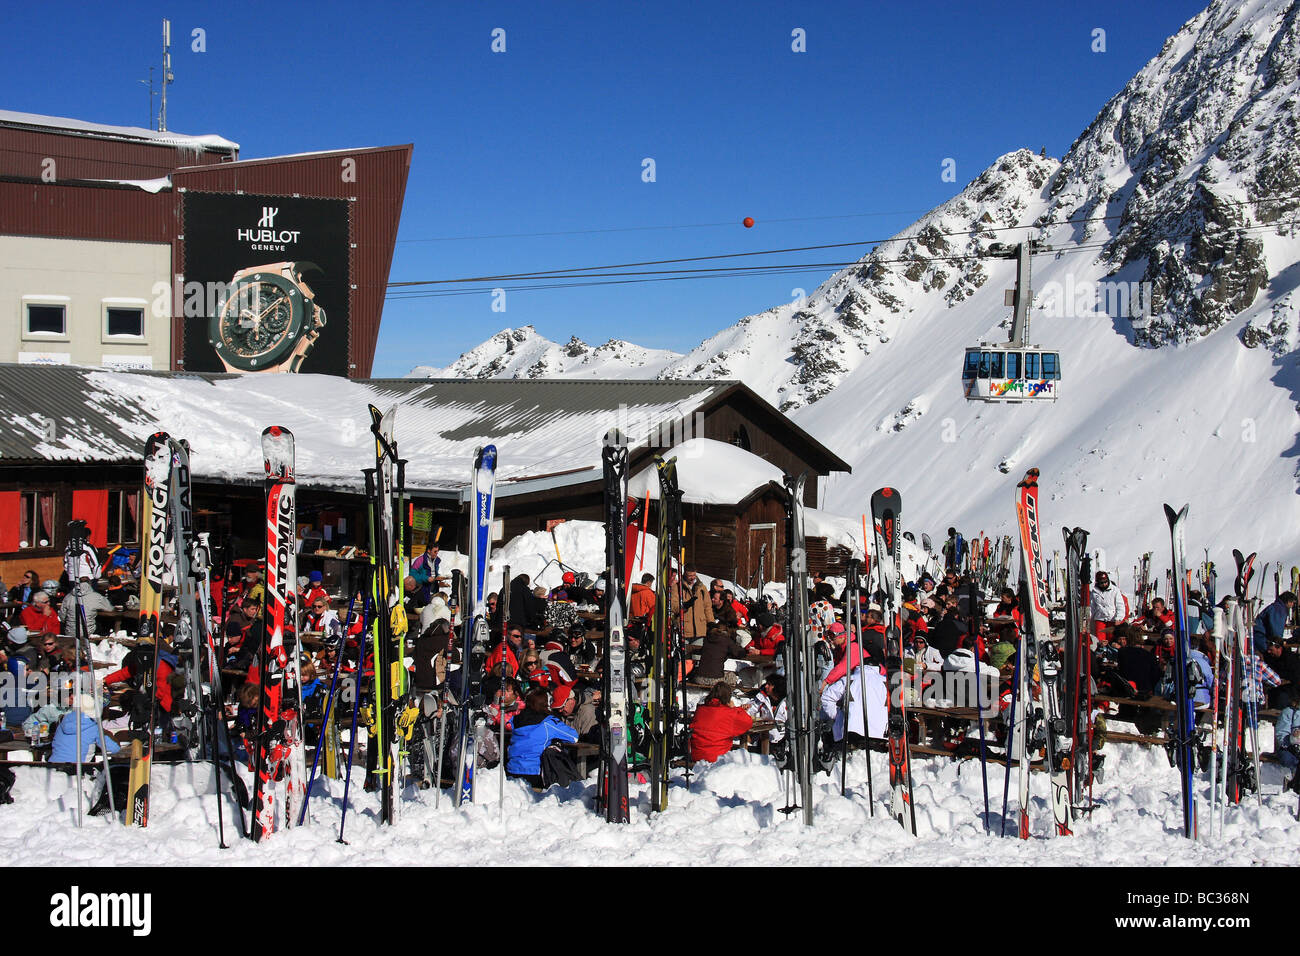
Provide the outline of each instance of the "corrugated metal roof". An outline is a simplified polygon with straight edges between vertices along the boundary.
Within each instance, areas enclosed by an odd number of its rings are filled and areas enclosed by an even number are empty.
[[[161,429],[192,442],[195,478],[253,482],[261,477],[260,432],[269,423],[288,427],[297,435],[299,481],[314,487],[360,488],[361,470],[373,462],[367,405],[400,406],[396,426],[400,454],[408,459],[407,484],[412,491],[447,492],[464,486],[476,447],[490,441],[499,447],[501,480],[524,481],[571,471],[575,482],[589,480],[600,463],[601,438],[611,426],[623,429],[634,444],[642,442],[666,420],[689,415],[737,383],[725,381],[391,379],[360,381],[325,375],[241,375],[109,371],[71,366],[0,365],[0,458],[7,462],[121,463],[139,460],[147,435]]]

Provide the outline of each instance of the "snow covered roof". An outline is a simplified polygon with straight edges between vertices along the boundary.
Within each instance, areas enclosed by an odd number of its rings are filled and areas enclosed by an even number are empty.
[[[398,403],[396,430],[400,453],[408,460],[407,489],[455,497],[467,483],[476,447],[491,441],[499,448],[501,491],[531,488],[548,480],[571,484],[600,478],[601,439],[610,427],[620,427],[636,445],[666,421],[686,416],[737,384],[732,382],[663,381],[353,380],[327,375],[238,375],[113,371],[71,366],[0,365],[0,462],[132,463],[139,460],[147,436],[160,429],[192,443],[192,468],[197,479],[252,483],[263,478],[259,434],[270,423],[288,427],[297,437],[299,482],[306,486],[360,490],[362,469],[374,465],[367,405],[386,409]]]
[[[100,124],[70,118],[49,116],[0,109],[0,125],[41,128],[53,131],[110,139],[142,141],[174,147],[235,153],[239,151],[239,145],[215,134],[188,135],[171,131],[157,131],[146,128]]]
[[[683,493],[683,502],[701,504],[737,504],[756,489],[773,481],[780,485],[784,474],[777,466],[739,447],[707,438],[695,438],[676,444],[669,455],[675,456],[678,485]],[[656,467],[652,465],[634,475],[629,481],[629,496],[635,498],[659,498],[659,484]]]

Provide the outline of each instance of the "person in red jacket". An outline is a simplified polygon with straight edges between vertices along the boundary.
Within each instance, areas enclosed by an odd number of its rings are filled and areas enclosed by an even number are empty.
[[[166,727],[171,714],[173,702],[171,680],[175,658],[166,648],[159,656],[155,672],[154,658],[155,648],[152,642],[145,640],[132,649],[123,660],[123,667],[106,675],[103,682],[106,688],[114,684],[128,683],[131,687],[121,695],[121,704],[131,716],[132,727],[138,728],[148,727],[151,696],[157,700],[159,725]],[[154,695],[148,693],[151,681],[154,685]]]
[[[1023,627],[1023,615],[1015,590],[1010,588],[1003,588],[1000,593],[999,602],[990,615],[993,618],[1005,618],[1013,620],[1018,628]]]
[[[43,590],[35,592],[30,605],[22,609],[20,616],[20,624],[26,628],[30,636],[34,638],[44,634],[60,634],[60,621],[58,615],[54,610],[49,593]]]
[[[771,655],[776,654],[784,638],[782,626],[776,620],[775,616],[769,612],[763,612],[758,619],[758,626],[750,648],[764,655]]]
[[[1172,630],[1175,626],[1174,614],[1167,606],[1164,598],[1156,597],[1151,600],[1148,610],[1138,621],[1139,626],[1146,628],[1158,634],[1167,629]]]
[[[703,761],[714,762],[731,749],[735,738],[748,732],[753,724],[753,717],[745,710],[731,706],[732,687],[726,683],[717,683],[697,708],[693,717],[691,735],[691,758],[693,762]]]
[[[739,600],[731,590],[728,589],[723,592],[724,603],[729,604],[736,614],[739,626],[746,627],[749,621],[749,609],[747,605]]]

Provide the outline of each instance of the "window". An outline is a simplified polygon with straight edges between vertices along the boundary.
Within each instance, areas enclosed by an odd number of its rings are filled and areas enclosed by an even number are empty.
[[[1057,353],[1042,353],[1042,373],[1044,379],[1060,379],[1059,356]]]
[[[27,304],[27,334],[56,335],[61,336],[66,335],[65,312],[65,306],[61,305],[39,304]]]
[[[1017,352],[1008,352],[1006,355],[1006,379],[1017,379],[1021,378],[1021,353]]]
[[[977,377],[979,362],[979,352],[975,351],[968,351],[965,355],[965,364],[963,370],[963,380],[973,380]]]
[[[980,362],[978,374],[979,378],[984,379],[988,379],[990,375],[991,353],[987,352],[980,352]]]
[[[109,492],[106,537],[107,542],[111,544],[130,544],[138,542],[138,525],[139,491],[118,490]]]
[[[119,307],[110,307],[106,309],[105,324],[105,333],[109,336],[127,336],[137,338],[144,337],[144,310],[139,308]]]
[[[1000,352],[993,352],[991,355],[991,362],[990,377],[994,379],[1002,379],[1004,376],[1003,372],[1004,362],[1004,353]]]
[[[54,494],[49,492],[21,492],[19,547],[26,549],[48,548],[53,546],[53,529],[55,525],[55,509]]]
[[[1025,374],[1025,378],[1031,380],[1036,380],[1040,378],[1039,369],[1039,353],[1033,352],[1028,352],[1024,354],[1026,367]]]

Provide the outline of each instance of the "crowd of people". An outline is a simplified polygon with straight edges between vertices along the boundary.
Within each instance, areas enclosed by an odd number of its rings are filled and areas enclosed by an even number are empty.
[[[884,595],[864,587],[855,606],[845,587],[814,573],[807,599],[824,753],[843,740],[880,741],[885,736],[890,681],[901,672],[918,701],[949,672],[976,676],[995,691],[1002,718],[989,725],[992,742],[1004,744],[1023,620],[1019,595],[1009,587],[988,595],[969,573],[960,573],[954,548],[944,550],[950,566],[903,585],[893,621]],[[549,592],[521,573],[486,601],[491,644],[484,664],[481,709],[485,732],[473,736],[476,760],[541,787],[577,780],[574,746],[601,743],[605,580],[567,568]],[[657,629],[668,620],[684,641],[680,657],[671,661],[690,715],[676,736],[690,761],[714,761],[747,736],[759,738],[782,760],[790,715],[784,663],[785,611],[770,595],[745,593],[687,567],[669,569],[666,589],[645,573],[631,586],[627,603],[627,669],[633,712],[630,749],[634,763],[645,760],[651,744],[645,711]],[[404,772],[420,787],[437,786],[454,775],[459,744],[462,607],[436,545],[412,561],[400,593],[409,626],[410,692],[399,704],[408,734]],[[1096,708],[1099,748],[1107,716],[1135,723],[1140,733],[1155,734],[1168,719],[1164,711],[1136,706],[1151,696],[1173,696],[1174,612],[1157,596],[1137,612],[1104,570],[1091,581],[1089,606],[1091,669],[1097,695],[1127,702]],[[92,635],[116,611],[139,605],[129,567],[97,578],[41,581],[33,571],[7,592],[0,666],[19,675],[71,673],[77,666],[76,624],[80,607]],[[96,751],[98,718],[119,729],[153,722],[164,734],[187,729],[181,707],[187,670],[174,647],[141,640],[103,680],[113,703],[96,714],[89,694],[37,708],[6,708],[9,726],[35,721],[54,728],[55,754],[68,756],[67,727],[82,726],[86,760]],[[315,744],[335,673],[364,685],[375,677],[362,593],[332,600],[318,570],[298,580],[299,620],[285,633],[286,648],[298,655],[307,743]],[[256,749],[266,597],[260,569],[249,563],[239,577],[212,583],[212,610],[219,632],[232,750],[248,763]],[[1295,691],[1300,684],[1300,657],[1286,639],[1297,598],[1288,591],[1258,613],[1243,658],[1244,699],[1256,709],[1277,709],[1275,755],[1296,781],[1300,747]],[[1198,592],[1192,592],[1188,613],[1193,703],[1202,710],[1228,697],[1223,687],[1217,695],[1215,608]],[[951,720],[935,743],[955,752],[967,747],[968,721]]]

